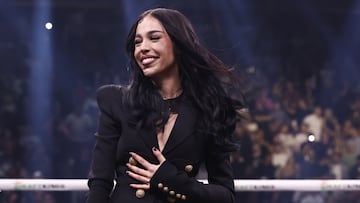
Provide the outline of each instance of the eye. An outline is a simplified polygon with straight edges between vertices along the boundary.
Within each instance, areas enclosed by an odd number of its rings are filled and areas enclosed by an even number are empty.
[[[138,38],[134,40],[134,44],[137,45],[141,43],[142,41],[142,40]]]
[[[160,36],[152,36],[149,38],[153,41],[156,41],[160,39]]]

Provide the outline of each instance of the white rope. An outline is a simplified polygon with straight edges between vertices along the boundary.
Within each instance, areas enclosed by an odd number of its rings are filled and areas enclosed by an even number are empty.
[[[235,190],[238,191],[341,191],[353,191],[360,190],[360,180],[282,180],[247,180],[243,179],[241,180],[234,180],[235,184]],[[0,179],[0,191],[87,191],[88,189],[86,179]],[[205,183],[208,181],[200,180]]]
[[[87,180],[85,179],[0,179],[0,190],[7,191],[11,190],[12,191],[16,190],[17,191],[84,191],[88,190],[87,184]]]

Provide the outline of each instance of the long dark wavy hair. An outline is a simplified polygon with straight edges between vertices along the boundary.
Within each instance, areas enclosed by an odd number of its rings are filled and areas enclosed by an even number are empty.
[[[201,45],[197,36],[190,22],[183,14],[176,10],[160,8],[148,10],[141,14],[130,30],[127,39],[126,49],[130,60],[131,80],[128,93],[125,101],[132,106],[135,121],[139,126],[156,125],[155,122],[148,121],[167,120],[168,115],[163,115],[163,110],[158,106],[161,106],[162,99],[156,87],[150,78],[144,76],[143,72],[136,62],[134,55],[135,44],[134,43],[137,25],[145,17],[150,15],[160,21],[168,34],[172,40],[176,63],[179,67],[180,77],[183,93],[193,103],[200,113],[200,117],[198,131],[211,135],[218,149],[226,151],[230,151],[234,150],[236,146],[232,142],[231,137],[239,117],[238,110],[244,107],[243,102],[230,98],[224,87],[232,82],[232,72],[226,65],[207,49]]]

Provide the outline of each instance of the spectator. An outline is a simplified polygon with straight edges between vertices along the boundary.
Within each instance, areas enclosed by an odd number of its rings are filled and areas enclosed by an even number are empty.
[[[304,102],[308,104],[309,106],[309,108],[314,108],[315,103],[317,102],[316,99],[317,95],[316,84],[315,77],[310,77],[304,80],[302,95],[303,94],[304,96]]]
[[[360,155],[358,155],[356,161],[355,165],[352,166],[349,171],[349,178],[352,179],[360,179]]]
[[[334,137],[340,134],[340,124],[336,117],[333,114],[333,112],[331,108],[325,108],[324,112],[323,121],[324,124],[323,125],[324,129],[323,127],[324,134],[325,133],[329,134],[330,137]]]
[[[235,133],[235,139],[238,144],[239,144],[239,150],[232,155],[232,164],[234,172],[234,176],[237,178],[245,178],[249,176],[251,165],[253,161],[253,157],[252,150],[253,144],[251,139],[249,135],[241,124],[237,124],[236,126]]]
[[[255,104],[255,108],[253,113],[253,117],[254,121],[258,124],[260,128],[264,130],[267,135],[268,129],[269,122],[273,119],[272,118],[269,110],[267,110],[262,102],[258,101],[256,101]]]
[[[315,137],[315,141],[320,141],[321,139],[322,130],[324,125],[323,123],[324,123],[322,115],[322,110],[320,106],[316,106],[314,109],[313,113],[312,113],[308,115],[304,118],[303,123],[309,126],[309,130]]]
[[[288,116],[281,105],[280,102],[275,102],[274,105],[274,107],[272,111],[271,110],[271,114],[272,122],[283,123],[287,122],[289,121],[289,117]]]
[[[356,149],[354,143],[349,143],[349,141],[346,145],[345,150],[341,158],[341,161],[346,170],[346,177],[349,177],[349,171],[356,163],[357,156],[356,151]]]
[[[283,168],[291,155],[291,151],[284,146],[281,142],[277,142],[279,143],[274,143],[273,151],[272,156],[272,165],[278,168]]]
[[[309,128],[307,124],[303,123],[300,127],[299,131],[295,134],[294,143],[294,151],[297,153],[301,152],[300,151],[301,146],[308,141],[308,137],[310,133],[309,132]]]
[[[275,177],[278,179],[296,179],[298,174],[298,167],[296,162],[293,156],[292,156],[288,158],[286,163],[284,167],[277,169]],[[279,192],[277,195],[277,203],[287,203],[292,202],[292,198],[294,193],[293,191],[287,191],[285,192]]]
[[[75,106],[74,111],[69,113],[65,118],[59,126],[60,131],[62,132],[65,137],[65,142],[68,146],[67,155],[68,159],[67,163],[70,170],[68,175],[75,177],[86,177],[88,173],[84,173],[88,167],[90,161],[91,149],[91,144],[93,140],[92,133],[93,135],[94,124],[92,119],[90,115],[84,111],[83,106],[79,104]],[[81,172],[80,174],[76,172]],[[77,165],[81,163],[81,165]]]
[[[295,140],[293,133],[290,130],[290,125],[287,123],[285,123],[281,126],[280,131],[274,138],[274,143],[280,143],[284,146],[285,150],[291,152],[291,154],[294,150]]]
[[[341,155],[339,154],[334,154],[332,158],[332,163],[330,165],[330,169],[332,174],[334,175],[335,179],[345,179],[346,177],[346,168],[342,165],[341,160]]]
[[[305,100],[300,98],[298,101],[298,103],[296,113],[296,118],[293,119],[293,121],[296,121],[298,125],[302,125],[301,124],[303,121],[305,117],[306,116],[310,114],[311,113],[310,108]]]
[[[298,102],[300,98],[300,95],[298,91],[295,87],[293,82],[289,81],[287,81],[285,87],[283,95],[283,102],[284,108],[288,115],[289,115],[290,119],[296,119],[297,110],[298,106]]]

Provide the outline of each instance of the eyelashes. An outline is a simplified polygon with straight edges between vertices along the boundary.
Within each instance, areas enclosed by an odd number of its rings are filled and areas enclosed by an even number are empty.
[[[161,37],[159,36],[153,36],[149,37],[149,39],[150,41],[155,42],[161,39]],[[134,40],[134,44],[137,45],[141,44],[143,41],[143,39],[139,38]]]
[[[155,37],[150,37],[150,40],[155,41],[159,40],[160,38],[160,36],[153,36]]]

